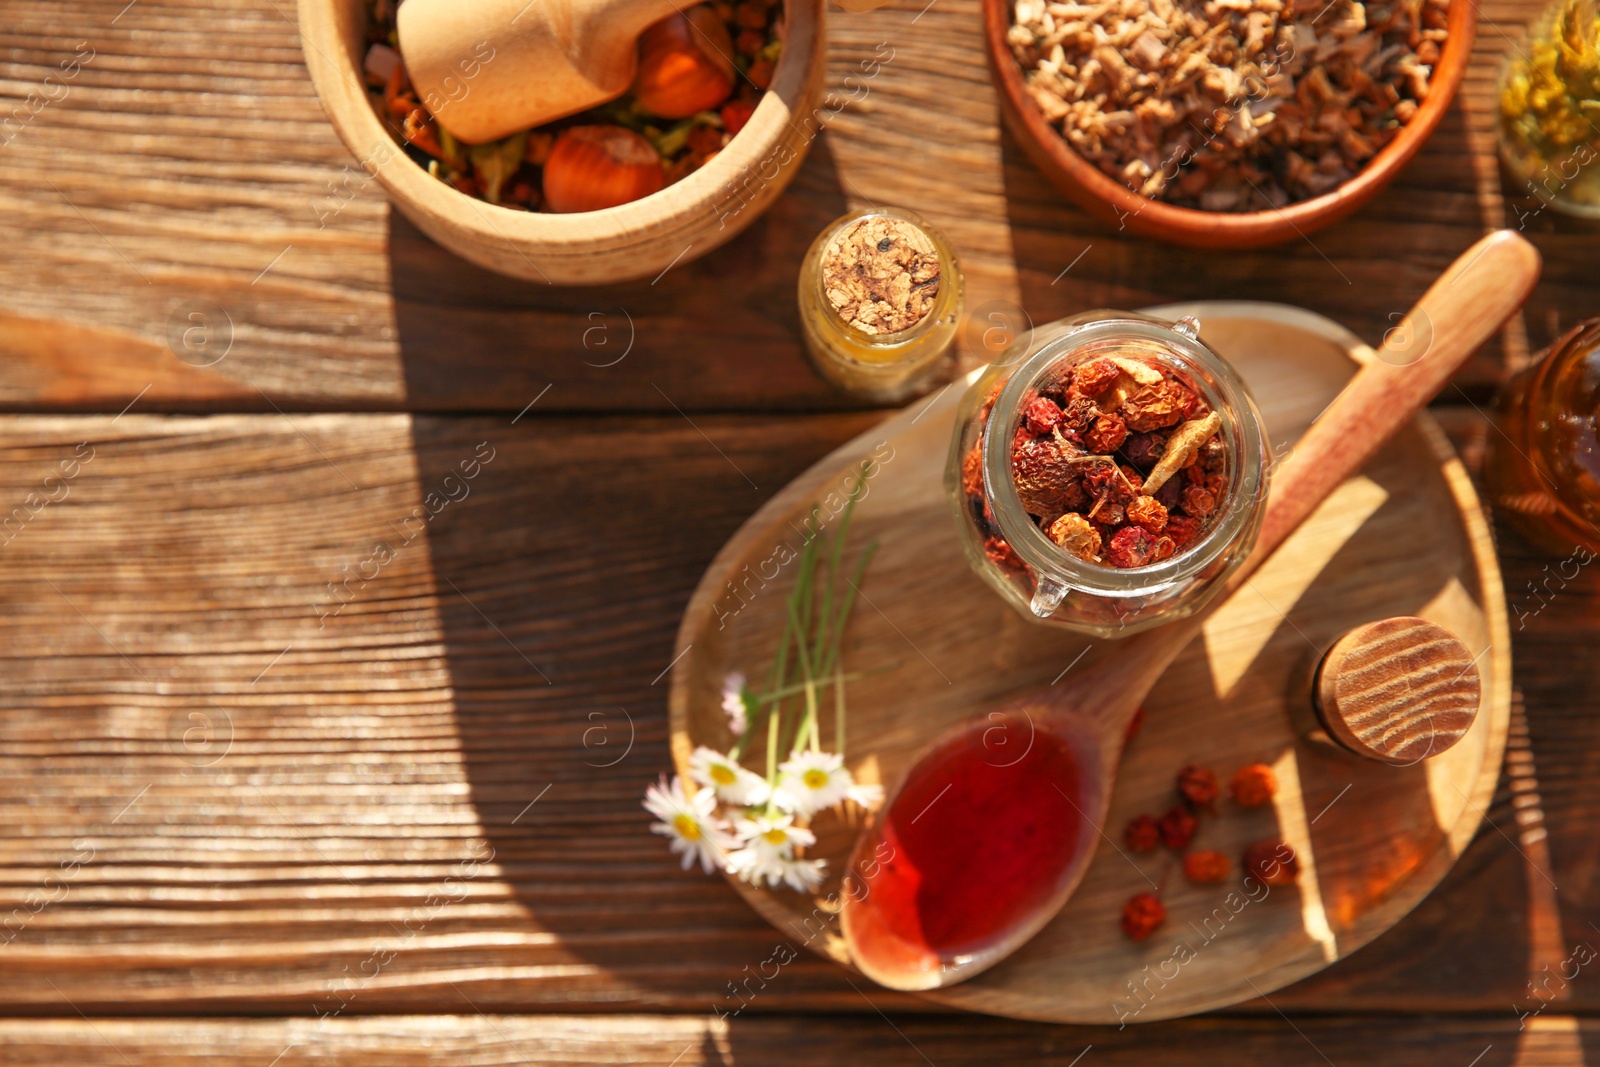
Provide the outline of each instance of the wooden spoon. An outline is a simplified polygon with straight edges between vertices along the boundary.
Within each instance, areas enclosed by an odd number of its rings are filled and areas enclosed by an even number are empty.
[[[407,73],[433,118],[465,143],[485,143],[604,103],[625,93],[637,70],[637,38],[650,25],[701,0],[406,0],[397,11],[397,34]]]
[[[936,989],[972,977],[1017,950],[1055,915],[1079,884],[1103,829],[1115,772],[1133,717],[1156,681],[1223,601],[1222,595],[1196,616],[1133,637],[1095,664],[1040,692],[1027,694],[934,742],[911,767],[878,818],[858,839],[848,870],[841,928],[854,965],[879,984],[902,990]],[[1232,592],[1348,477],[1356,472],[1448,382],[1458,367],[1520,307],[1539,278],[1538,251],[1512,231],[1498,231],[1477,242],[1440,277],[1304,436],[1274,476],[1257,545],[1228,583]]]

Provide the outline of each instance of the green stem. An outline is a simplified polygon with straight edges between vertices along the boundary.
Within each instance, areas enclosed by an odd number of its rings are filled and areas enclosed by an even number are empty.
[[[844,685],[846,677],[842,672],[842,668],[837,668],[834,677],[835,705],[836,718],[835,727],[835,749],[837,754],[844,758],[845,752],[846,720],[846,710]]]

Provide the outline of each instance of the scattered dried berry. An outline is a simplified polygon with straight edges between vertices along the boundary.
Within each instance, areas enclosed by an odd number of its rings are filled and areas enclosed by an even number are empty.
[[[1258,763],[1245,766],[1236,771],[1231,780],[1230,787],[1232,798],[1240,807],[1251,808],[1260,807],[1270,803],[1277,790],[1276,776],[1270,766]]]
[[[1159,833],[1164,844],[1178,852],[1188,847],[1197,829],[1198,823],[1196,817],[1181,804],[1171,809],[1158,820]]]
[[[1141,853],[1153,851],[1161,842],[1160,830],[1156,818],[1147,814],[1142,814],[1129,821],[1124,831],[1124,839],[1129,849],[1134,852]]]
[[[1180,795],[1191,806],[1197,808],[1210,807],[1221,792],[1214,772],[1202,766],[1191,764],[1181,769],[1177,776],[1176,787]]]
[[[1214,884],[1222,882],[1227,878],[1231,865],[1226,855],[1216,851],[1202,850],[1188,853],[1184,856],[1184,874],[1188,881],[1198,884]]]
[[[1252,875],[1268,886],[1280,887],[1294,884],[1298,876],[1298,862],[1293,849],[1285,842],[1270,839],[1256,842],[1247,847],[1243,855],[1242,864],[1246,875]]]
[[[1122,929],[1129,938],[1141,942],[1162,925],[1166,917],[1166,908],[1156,896],[1148,892],[1143,892],[1132,897],[1124,904],[1121,921]]]

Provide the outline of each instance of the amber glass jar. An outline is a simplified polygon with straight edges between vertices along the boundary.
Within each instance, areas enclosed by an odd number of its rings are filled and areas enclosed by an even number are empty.
[[[1557,340],[1541,358],[1508,382],[1500,397],[1496,418],[1500,433],[1491,435],[1485,474],[1496,506],[1530,539],[1556,552],[1568,552],[1578,547],[1600,552],[1600,319],[1592,319],[1578,325]]]
[[[963,280],[957,255],[943,234],[916,213],[901,208],[885,207],[848,213],[828,225],[812,244],[802,264],[797,288],[803,340],[810,360],[821,375],[844,390],[880,403],[896,403],[910,398],[954,365],[954,341],[963,301]],[[831,268],[857,273],[858,263],[841,264],[841,253],[850,253],[850,238],[871,228],[877,240],[868,248],[894,257],[911,245],[919,252],[933,283],[921,278],[918,284],[932,293],[913,316],[882,301],[879,308],[887,312],[884,330],[862,322],[862,316],[840,312],[843,299],[829,282]],[[898,311],[899,321],[888,317]]]
[[[1199,340],[1199,322],[1190,318],[1171,323],[1127,312],[1100,309],[1039,328],[975,379],[959,406],[945,482],[968,558],[977,573],[1027,618],[1105,637],[1121,637],[1196,611],[1214,595],[1245,556],[1259,531],[1268,476],[1266,438],[1258,411],[1244,383],[1229,364]],[[1013,477],[1013,441],[1041,392],[1080,365],[1110,356],[1159,368],[1183,382],[1220,421],[1210,440],[1221,444],[1211,456],[1221,495],[1197,533],[1169,556],[1124,569],[1068,552],[1045,532],[1051,517],[1029,514]],[[1118,452],[1119,469],[1137,470]]]

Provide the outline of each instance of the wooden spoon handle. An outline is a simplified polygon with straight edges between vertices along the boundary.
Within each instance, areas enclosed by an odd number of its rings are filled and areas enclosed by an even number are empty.
[[[1058,710],[1068,715],[1089,713],[1107,738],[1121,739],[1140,699],[1228,597],[1347,477],[1352,476],[1444,386],[1462,363],[1520,307],[1538,280],[1541,259],[1534,247],[1512,231],[1501,230],[1484,237],[1452,264],[1389,335],[1374,360],[1363,367],[1310,427],[1272,477],[1261,533],[1253,550],[1229,580],[1228,588],[1203,610],[1186,619],[1139,634],[1079,676],[1073,691],[1055,698]]]
[[[1375,358],[1359,372],[1301,438],[1274,474],[1259,540],[1236,580],[1241,581],[1307,518],[1345,479],[1360,470],[1370,458],[1448,383],[1459,367],[1522,305],[1538,281],[1541,261],[1537,249],[1513,231],[1499,230],[1479,240],[1446,270],[1397,326],[1387,332]]]

